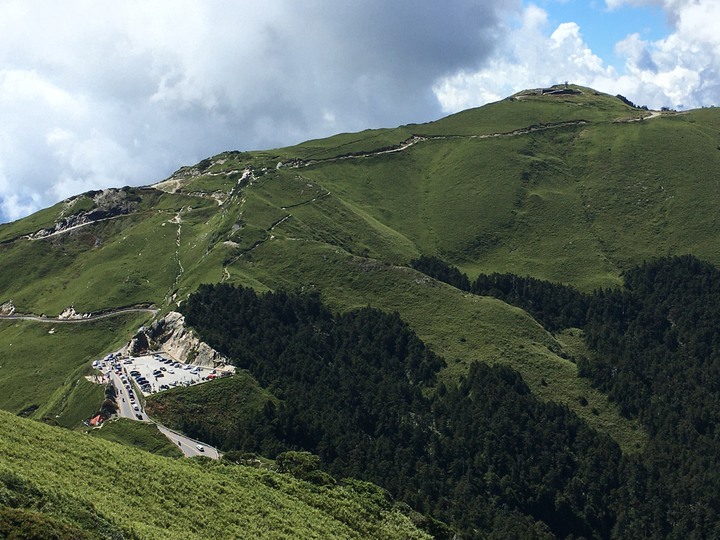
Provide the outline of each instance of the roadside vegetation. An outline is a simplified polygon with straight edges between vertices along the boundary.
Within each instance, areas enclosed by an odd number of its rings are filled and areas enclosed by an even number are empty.
[[[0,408],[22,416],[54,422],[67,427],[74,427],[95,412],[102,402],[103,387],[87,381],[83,378],[96,372],[91,367],[92,361],[125,344],[134,333],[147,319],[149,315],[132,313],[105,319],[80,323],[45,323],[17,320],[0,320],[0,399]]]
[[[111,441],[127,446],[144,450],[162,456],[178,458],[184,455],[165,435],[161,433],[155,425],[142,422],[138,422],[124,418],[119,418],[105,423],[101,427],[93,429],[89,432],[92,436]]]
[[[414,526],[404,510],[375,487],[351,482],[346,485],[318,486],[297,479],[291,475],[217,462],[203,458],[183,460],[172,459],[19,418],[0,411],[0,455],[0,531],[58,531],[62,538],[119,538],[156,539],[177,538],[194,539],[238,537],[269,538],[414,538],[430,538]]]

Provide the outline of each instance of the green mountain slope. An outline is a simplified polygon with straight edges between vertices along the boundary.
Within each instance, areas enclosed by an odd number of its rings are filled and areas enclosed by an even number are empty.
[[[316,290],[333,310],[341,312],[370,305],[386,311],[397,311],[423,341],[448,362],[438,378],[450,388],[477,362],[507,365],[518,371],[537,397],[567,406],[591,426],[611,436],[628,455],[644,447],[647,437],[636,421],[624,418],[606,396],[577,374],[576,360],[594,355],[584,347],[581,330],[571,328],[553,336],[525,311],[496,299],[464,293],[409,268],[409,262],[421,255],[437,255],[473,277],[480,273],[509,272],[572,285],[583,291],[620,286],[625,270],[657,256],[691,254],[720,266],[717,220],[720,216],[720,109],[654,113],[631,107],[616,97],[573,86],[555,95],[528,90],[496,103],[428,123],[351,133],[263,152],[226,152],[180,170],[155,186],[115,189],[79,195],[14,223],[0,225],[0,313],[57,316],[71,305],[79,313],[105,313],[131,306],[156,307],[161,315],[176,307],[203,283],[226,282],[262,290]],[[0,320],[0,408],[71,427],[96,407],[100,392],[84,379],[89,361],[117,348],[151,317],[146,313],[121,313],[106,319],[61,324],[51,320]],[[127,520],[112,518],[113,527],[143,537],[157,537],[168,520],[160,497],[148,507],[161,516],[145,529],[135,507]],[[162,464],[183,468],[167,475],[226,474],[196,464]],[[28,481],[62,498],[67,493],[38,471]],[[86,443],[48,431],[37,435],[62,448]],[[14,435],[1,443],[11,454],[29,442]],[[200,499],[210,500],[212,490],[229,491],[214,475]],[[302,529],[292,523],[287,534],[324,536],[320,528]],[[187,406],[214,394],[189,390]],[[194,507],[179,520],[202,520],[202,512]],[[22,431],[11,417],[2,416],[9,432]],[[318,516],[318,523],[335,525],[336,514]],[[143,495],[132,492],[127,506],[138,506]],[[155,458],[133,453],[133,466]],[[114,456],[112,446],[85,449],[98,457],[99,448]],[[91,497],[106,487],[84,485]],[[19,475],[19,462],[7,467],[8,474]],[[379,536],[382,525],[359,532]],[[93,500],[71,495],[84,508]],[[254,499],[250,506],[262,514],[263,505]],[[353,536],[343,524],[336,535]],[[298,488],[304,505],[310,492]],[[258,405],[264,390],[254,388]],[[230,501],[220,510],[232,515]],[[138,478],[127,478],[137,491]],[[296,493],[281,482],[285,494]],[[47,470],[60,467],[59,457]]]
[[[0,412],[0,518],[0,531],[14,524],[15,531],[39,522],[59,530],[70,530],[64,538],[200,539],[204,538],[427,538],[377,487],[357,482],[335,487],[322,487],[297,480],[291,476],[252,468],[224,464],[204,459],[180,460],[163,457],[15,417],[5,412]]]
[[[72,304],[78,312],[92,312],[142,303],[169,309],[204,282],[228,281],[261,289],[316,287],[337,310],[368,304],[399,311],[420,335],[448,359],[450,379],[472,361],[504,362],[519,370],[537,394],[568,405],[598,428],[607,430],[628,449],[643,438],[598,394],[576,378],[572,351],[514,308],[414,283],[427,278],[400,267],[421,254],[439,255],[473,276],[479,272],[512,272],[572,284],[585,290],[619,283],[623,269],[657,255],[692,253],[712,262],[720,262],[714,226],[718,210],[715,171],[720,170],[717,134],[720,115],[714,108],[642,119],[649,112],[631,108],[619,99],[577,86],[572,94],[544,95],[528,92],[428,124],[346,134],[267,152],[228,152],[183,169],[154,188],[134,188],[86,194],[14,223],[0,226],[0,302],[12,301],[18,312],[55,315]],[[589,408],[577,404],[581,396],[592,402]]]
[[[38,322],[19,320],[0,320],[0,408],[15,413],[37,419],[49,419],[67,427],[73,427],[96,412],[102,402],[104,394],[102,386],[87,381],[84,377],[94,372],[91,368],[91,361],[123,345],[148,318],[148,314],[122,314],[111,318],[79,323]]]

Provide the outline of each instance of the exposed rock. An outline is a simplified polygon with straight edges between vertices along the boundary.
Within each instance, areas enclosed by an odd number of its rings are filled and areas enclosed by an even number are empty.
[[[131,213],[138,205],[139,197],[133,195],[126,189],[113,189],[98,191],[92,191],[67,201],[63,213],[52,227],[40,230],[30,236],[30,238],[42,238],[74,228],[117,216]],[[81,210],[66,216],[65,212],[72,212],[75,205],[81,198],[92,198],[93,207],[88,210]]]
[[[163,318],[155,322],[148,328],[141,328],[126,347],[128,355],[137,355],[151,351],[161,351],[184,363],[222,369],[228,371],[234,371],[234,367],[230,365],[229,360],[204,342],[200,341],[193,331],[185,326],[184,316],[177,312],[170,312]]]
[[[87,318],[90,314],[85,314],[77,313],[72,305],[64,310],[59,316],[58,314],[58,319],[78,319]]]
[[[170,177],[162,181],[152,185],[153,188],[170,193],[181,191],[185,184],[186,184],[191,180],[201,175],[202,171],[197,167],[183,166],[172,174]]]
[[[8,316],[9,315],[13,315],[16,309],[14,305],[11,300],[0,305],[0,315]]]

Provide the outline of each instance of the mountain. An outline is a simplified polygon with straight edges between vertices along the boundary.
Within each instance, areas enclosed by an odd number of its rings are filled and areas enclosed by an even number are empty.
[[[625,275],[643,262],[662,257],[691,254],[719,266],[717,172],[720,168],[720,110],[713,108],[682,112],[654,112],[635,107],[625,99],[577,86],[524,91],[499,102],[427,123],[338,135],[286,148],[257,152],[226,152],[181,169],[157,185],[85,193],[18,221],[0,226],[0,302],[5,313],[48,316],[48,321],[0,320],[1,373],[0,407],[36,419],[50,419],[70,428],[91,411],[99,393],[81,376],[89,372],[88,361],[119,347],[144,326],[185,304],[202,283],[220,283],[248,287],[260,292],[284,290],[317,293],[331,312],[346,313],[368,306],[397,314],[426,346],[446,362],[437,374],[437,383],[453,389],[479,363],[515,369],[539,403],[562,405],[603,436],[609,436],[627,456],[640,454],[654,435],[641,420],[642,415],[625,410],[599,377],[578,377],[577,363],[602,361],[602,354],[590,347],[579,328],[548,329],[532,306],[460,290],[413,269],[409,263],[421,256],[436,256],[475,279],[479,274],[510,273],[572,287],[589,296],[596,288],[622,288]],[[65,324],[52,319],[72,307],[76,313],[117,315]]]

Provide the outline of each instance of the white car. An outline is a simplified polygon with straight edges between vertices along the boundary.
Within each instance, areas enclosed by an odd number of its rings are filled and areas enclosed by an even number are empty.
[[[199,444],[197,445],[196,446],[197,450],[201,452],[204,452],[204,446],[200,444]]]

